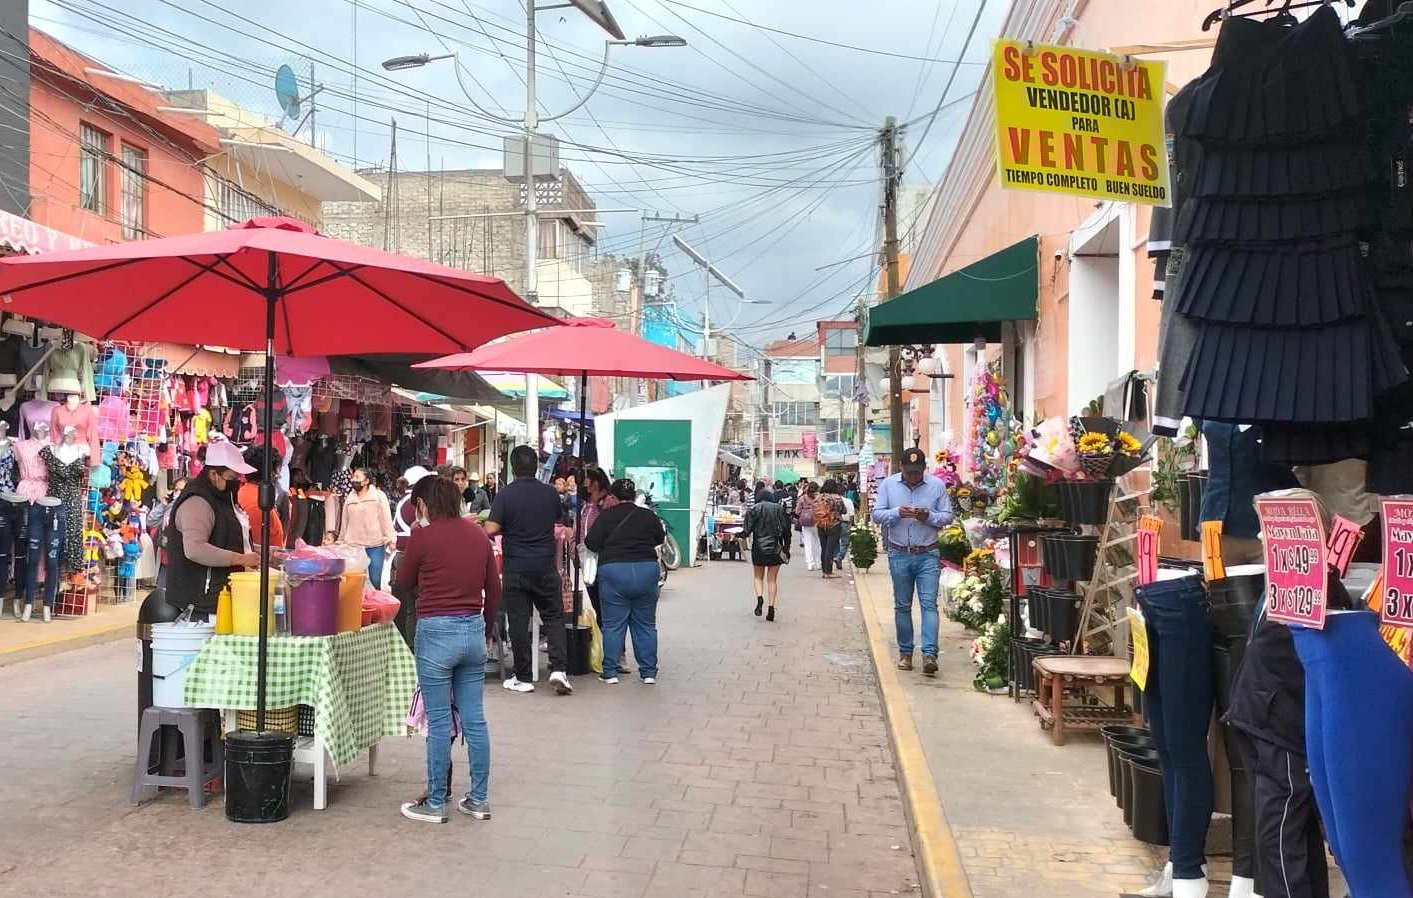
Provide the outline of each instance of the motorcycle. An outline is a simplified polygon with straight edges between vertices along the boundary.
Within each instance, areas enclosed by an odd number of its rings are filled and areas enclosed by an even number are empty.
[[[637,496],[636,503],[653,511],[661,519],[665,535],[664,544],[659,547],[658,553],[660,566],[663,570],[660,574],[660,585],[666,582],[666,571],[675,570],[681,566],[682,558],[680,548],[671,530],[669,522],[657,510],[656,503],[650,492],[640,491]]]

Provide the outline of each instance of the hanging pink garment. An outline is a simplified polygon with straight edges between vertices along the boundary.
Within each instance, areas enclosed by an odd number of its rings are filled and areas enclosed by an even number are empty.
[[[107,396],[100,401],[98,408],[97,439],[101,441],[123,442],[131,438],[131,412],[128,402],[120,396]]]

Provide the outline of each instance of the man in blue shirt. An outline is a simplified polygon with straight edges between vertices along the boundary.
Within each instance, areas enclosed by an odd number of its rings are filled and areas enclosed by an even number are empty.
[[[884,547],[888,555],[894,595],[896,633],[900,656],[898,670],[913,671],[914,633],[912,615],[913,594],[915,589],[921,610],[923,673],[933,677],[937,671],[939,617],[937,603],[940,574],[938,531],[952,520],[951,504],[945,487],[940,480],[926,473],[926,454],[914,446],[904,451],[901,463],[901,473],[890,476],[880,483],[871,517],[882,527]]]

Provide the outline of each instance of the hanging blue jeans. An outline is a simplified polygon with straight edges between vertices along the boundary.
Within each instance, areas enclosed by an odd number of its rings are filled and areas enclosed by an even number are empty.
[[[415,657],[427,720],[427,804],[439,808],[447,788],[450,765],[452,703],[456,705],[467,744],[471,777],[470,798],[479,801],[488,801],[490,765],[490,741],[484,710],[484,684],[487,653],[484,616],[436,616],[419,619],[417,627]]]
[[[1204,606],[1205,592],[1196,576],[1152,583],[1137,590],[1137,597],[1147,623],[1150,662],[1143,706],[1160,757],[1174,879],[1203,879],[1205,840],[1212,812],[1214,783],[1207,750],[1207,738],[1214,705],[1211,621]]]
[[[658,672],[656,613],[659,593],[658,586],[659,571],[657,562],[639,561],[635,562],[612,562],[599,567],[596,581],[604,617],[601,626],[603,637],[603,654],[602,677],[607,678],[618,676],[617,662],[623,656],[626,635],[631,630],[632,645],[641,678],[656,677]]]
[[[1413,673],[1388,647],[1379,636],[1377,615],[1372,612],[1329,613],[1323,631],[1292,627],[1295,648],[1306,673],[1306,739],[1309,774],[1330,846],[1353,896],[1413,897],[1403,860],[1402,841],[1410,802],[1410,757],[1413,753]]]
[[[34,603],[38,589],[39,572],[42,560],[45,573],[44,600],[46,607],[52,607],[55,601],[60,580],[59,562],[65,534],[66,510],[65,505],[48,506],[37,503],[29,506],[27,515],[26,568],[24,599],[27,604]]]
[[[937,552],[910,554],[902,552],[890,552],[888,558],[894,598],[896,635],[900,657],[910,655],[914,652],[914,632],[912,614],[913,592],[916,591],[921,617],[922,641],[921,649],[924,655],[935,657],[938,653],[939,616],[937,602],[940,574],[940,558]]]
[[[14,594],[17,598],[23,593],[26,576],[25,560],[27,556],[26,545],[29,507],[27,503],[0,500],[0,596],[8,595],[13,576]]]

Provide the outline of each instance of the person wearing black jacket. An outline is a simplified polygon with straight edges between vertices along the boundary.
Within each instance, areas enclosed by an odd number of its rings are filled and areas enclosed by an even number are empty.
[[[637,487],[631,479],[620,479],[611,484],[609,492],[619,503],[598,514],[585,540],[585,548],[598,554],[597,585],[602,610],[603,656],[602,680],[610,685],[618,683],[619,660],[623,657],[627,632],[631,629],[634,655],[638,662],[640,676],[645,684],[655,685],[658,672],[656,610],[658,599],[658,549],[666,538],[660,518],[652,510],[636,504]]]
[[[762,485],[757,491],[755,503],[748,511],[744,520],[743,537],[750,538],[753,569],[753,580],[757,599],[754,614],[760,617],[769,591],[769,606],[766,621],[774,622],[779,589],[780,566],[788,561],[791,532],[791,520],[777,496]]]

